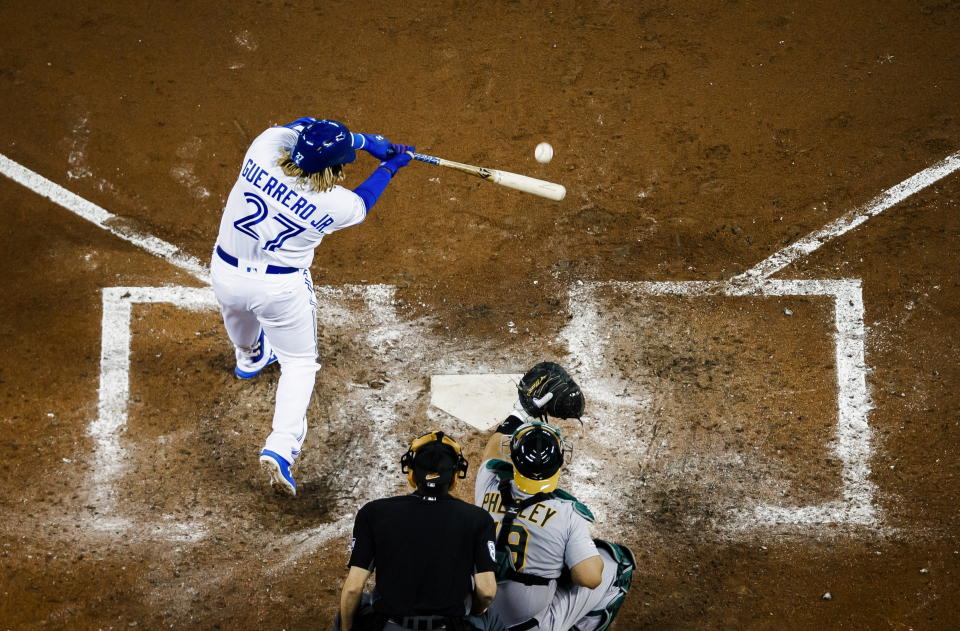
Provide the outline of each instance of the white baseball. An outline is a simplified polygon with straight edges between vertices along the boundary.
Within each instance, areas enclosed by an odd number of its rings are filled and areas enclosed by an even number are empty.
[[[551,145],[545,142],[540,142],[535,149],[535,159],[541,163],[549,163],[552,159],[554,151]]]

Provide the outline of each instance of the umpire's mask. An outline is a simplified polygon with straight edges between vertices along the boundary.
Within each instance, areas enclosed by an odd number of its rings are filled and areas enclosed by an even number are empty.
[[[445,494],[455,486],[457,480],[466,477],[467,462],[462,455],[460,445],[440,431],[435,431],[415,439],[406,453],[401,459],[401,470],[408,475],[408,483],[424,495],[434,497]]]

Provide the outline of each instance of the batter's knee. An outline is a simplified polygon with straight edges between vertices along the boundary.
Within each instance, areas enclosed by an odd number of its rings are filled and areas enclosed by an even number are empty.
[[[303,357],[296,357],[284,356],[278,353],[278,359],[281,369],[281,373],[289,374],[308,375],[314,375],[321,367],[315,358]]]

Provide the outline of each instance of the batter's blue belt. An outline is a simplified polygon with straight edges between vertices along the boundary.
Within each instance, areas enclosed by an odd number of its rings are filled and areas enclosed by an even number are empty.
[[[279,266],[269,264],[266,268],[265,274],[287,274],[299,271],[299,268]],[[235,267],[239,268],[239,262],[238,258],[231,255],[224,250],[217,244],[216,251],[217,255],[225,262]]]

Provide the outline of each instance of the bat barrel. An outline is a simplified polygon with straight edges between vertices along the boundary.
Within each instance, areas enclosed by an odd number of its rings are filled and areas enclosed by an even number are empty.
[[[461,171],[491,182],[520,191],[536,195],[557,201],[561,200],[565,197],[566,189],[562,185],[510,172],[471,165],[452,161],[424,154],[414,153],[413,159],[424,162]]]

